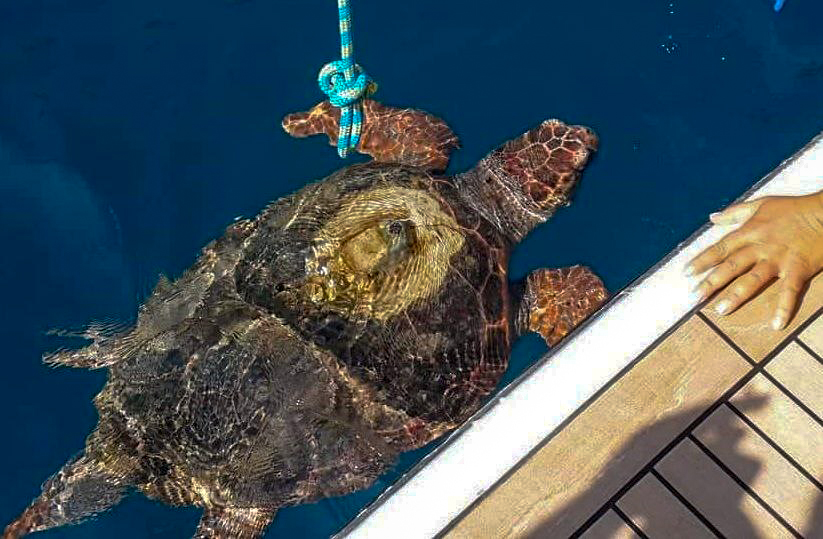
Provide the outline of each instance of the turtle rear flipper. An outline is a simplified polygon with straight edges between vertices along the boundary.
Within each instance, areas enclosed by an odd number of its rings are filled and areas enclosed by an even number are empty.
[[[70,524],[76,524],[113,506],[120,501],[128,484],[124,479],[116,477],[105,471],[101,464],[84,455],[64,465],[62,469],[44,483],[41,494],[17,519],[7,526],[3,534],[3,539],[15,539],[30,533]]]
[[[248,507],[229,507],[207,506],[201,519],[193,539],[256,539],[262,536],[275,515],[276,510]]]
[[[600,278],[583,265],[557,269],[540,269],[533,272],[522,282],[515,285],[515,298],[519,300],[519,304],[516,308],[516,328],[519,334],[531,331],[539,333],[550,346],[557,344],[560,340],[604,303],[608,294]]]
[[[414,109],[401,109],[383,105],[375,101],[366,99],[362,102],[364,118],[362,131],[357,151],[369,155],[377,162],[405,164],[433,171],[446,170],[451,152],[459,146],[458,139],[444,121],[430,114]],[[340,110],[325,100],[309,111],[290,114],[284,118],[282,125],[289,134],[300,138],[318,134],[327,134],[331,145],[337,145]]]
[[[558,120],[552,119],[497,148],[477,164],[472,170],[456,176],[455,180],[465,200],[504,234],[515,242],[522,240],[529,231],[539,224],[547,220],[557,208],[568,204],[569,197],[593,151],[597,149],[598,139],[592,131],[582,126],[569,126]]]
[[[124,356],[114,346],[103,346],[98,343],[95,343],[80,349],[63,349],[47,354],[43,358],[43,362],[54,367],[64,366],[78,368],[97,369],[111,366],[120,361]]]

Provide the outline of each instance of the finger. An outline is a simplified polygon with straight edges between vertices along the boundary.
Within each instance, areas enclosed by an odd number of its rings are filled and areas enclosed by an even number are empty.
[[[755,295],[777,276],[777,268],[773,265],[767,262],[760,262],[749,271],[735,280],[724,292],[715,307],[715,311],[719,314],[724,315],[732,312],[745,302],[750,299]]]
[[[781,279],[781,284],[774,316],[772,323],[772,329],[779,330],[784,328],[793,314],[795,313],[800,295],[808,280],[809,276],[802,266],[794,265],[788,269],[785,275]]]
[[[714,224],[721,225],[731,225],[743,223],[751,217],[763,203],[763,198],[733,205],[720,212],[710,214],[710,219]]]
[[[748,238],[746,232],[738,230],[727,235],[705,250],[692,260],[687,266],[685,270],[687,275],[697,275],[718,264],[728,257],[732,253],[744,245]]]
[[[726,259],[723,263],[718,266],[696,287],[696,291],[701,299],[709,296],[727,284],[733,279],[753,266],[757,260],[757,256],[753,248],[747,248],[739,251]]]

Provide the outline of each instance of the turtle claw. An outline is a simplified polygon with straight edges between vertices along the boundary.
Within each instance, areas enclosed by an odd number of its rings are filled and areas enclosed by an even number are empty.
[[[356,149],[359,153],[370,155],[376,162],[404,164],[434,171],[442,171],[447,167],[451,152],[459,146],[457,138],[444,121],[425,112],[413,109],[402,109],[386,106],[372,100],[366,99],[362,102],[364,119],[360,141]],[[320,134],[328,135],[330,145],[337,145],[340,112],[338,108],[325,101],[306,112],[294,113],[285,117],[282,126],[291,135],[299,138]]]
[[[331,144],[336,144],[339,120],[340,114],[338,109],[333,106],[327,101],[317,105],[308,111],[289,114],[282,120],[282,126],[287,133],[292,136],[298,138],[302,138],[319,134],[325,134],[329,137]]]

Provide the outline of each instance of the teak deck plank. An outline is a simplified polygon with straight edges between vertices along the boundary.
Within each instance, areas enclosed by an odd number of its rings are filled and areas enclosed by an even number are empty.
[[[819,417],[823,417],[823,364],[814,358],[797,343],[790,343],[765,369],[780,383],[799,399],[814,413]],[[817,320],[823,323],[823,317]],[[819,327],[823,334],[823,326]]]
[[[800,338],[818,357],[823,357],[823,319],[818,319],[801,333]]]
[[[714,539],[715,535],[655,477],[648,473],[617,502],[618,507],[651,539]]]
[[[614,511],[610,510],[603,515],[580,539],[639,539],[639,537]]]

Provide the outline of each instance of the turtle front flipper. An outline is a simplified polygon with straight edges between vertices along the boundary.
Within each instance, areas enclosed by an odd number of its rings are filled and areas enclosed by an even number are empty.
[[[276,511],[272,509],[267,509],[248,507],[229,507],[207,506],[194,535],[194,539],[256,539],[262,536],[274,517]]]
[[[539,333],[550,346],[557,344],[560,340],[604,303],[608,294],[600,278],[583,265],[557,269],[540,269],[529,274],[525,280],[514,285],[514,299],[520,303],[516,307],[515,323],[518,334],[533,331]]]
[[[458,139],[444,121],[430,114],[414,109],[402,109],[386,106],[366,98],[362,103],[364,116],[363,127],[357,151],[369,155],[377,162],[405,164],[433,171],[446,170],[451,152],[459,146]],[[318,134],[327,134],[331,145],[337,145],[340,110],[326,100],[308,111],[290,114],[284,118],[282,125],[289,134],[296,137],[305,137]]]
[[[568,204],[569,197],[592,153],[597,149],[598,139],[592,131],[582,126],[569,126],[558,120],[546,120],[539,126],[514,139],[507,142],[484,158],[471,170],[454,178],[464,200],[514,242],[520,241],[533,228],[548,219],[557,208]]]
[[[122,497],[128,485],[124,479],[117,477],[106,471],[101,463],[87,456],[82,456],[64,465],[62,469],[44,483],[41,494],[17,519],[7,526],[3,534],[3,539],[15,539],[31,533],[70,524],[76,524],[115,505]]]

